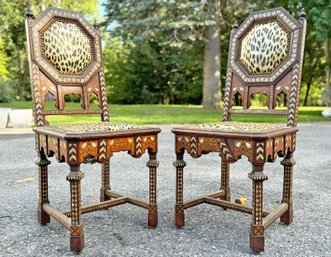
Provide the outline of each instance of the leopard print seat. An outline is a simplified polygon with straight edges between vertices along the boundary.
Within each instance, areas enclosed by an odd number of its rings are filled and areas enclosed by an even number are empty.
[[[289,34],[280,26],[278,22],[275,21],[267,23],[257,24],[245,35],[241,41],[241,48],[239,57],[240,61],[247,71],[251,74],[269,74],[273,72],[288,56],[289,52]]]
[[[227,122],[203,124],[196,125],[191,128],[196,129],[215,131],[227,132],[242,133],[265,133],[277,131],[286,128],[285,124],[265,123],[241,122],[238,122],[231,121]]]
[[[138,125],[132,124],[119,123],[99,122],[94,122],[92,123],[87,123],[69,124],[65,124],[56,126],[52,126],[52,128],[61,132],[68,133],[86,133],[90,132],[92,133],[96,132],[117,131],[121,131],[139,129],[145,128],[143,127]]]

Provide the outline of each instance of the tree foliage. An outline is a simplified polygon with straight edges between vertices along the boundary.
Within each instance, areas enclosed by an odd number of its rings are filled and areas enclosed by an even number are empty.
[[[203,70],[203,59],[206,27],[216,25],[220,27],[221,61],[221,85],[224,85],[228,55],[229,38],[232,24],[236,21],[240,24],[251,11],[282,6],[297,18],[302,6],[306,9],[308,23],[302,80],[301,103],[307,105],[320,105],[322,100],[322,92],[327,92],[329,80],[327,76],[328,69],[330,75],[330,32],[331,2],[327,0],[269,0],[265,1],[257,0],[220,0],[221,6],[221,15],[217,16],[208,11],[207,5],[208,1],[168,0],[105,0],[106,16],[102,18],[108,23],[103,35],[103,47],[107,85],[110,103],[146,103],[201,104],[202,100]],[[24,15],[26,7],[26,1],[18,0],[0,0],[0,101],[6,101],[14,99],[27,99],[31,97],[30,93],[29,72],[28,68],[24,22]],[[100,21],[98,4],[97,0],[88,1],[50,0],[30,0],[33,13],[37,14],[50,5],[81,12],[92,24],[96,18]]]

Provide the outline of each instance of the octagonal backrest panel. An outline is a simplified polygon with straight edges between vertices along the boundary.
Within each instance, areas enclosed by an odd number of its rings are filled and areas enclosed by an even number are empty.
[[[289,57],[290,33],[286,32],[277,21],[270,21],[272,22],[256,23],[254,25],[240,41],[240,48],[239,61],[249,74],[270,74]]]
[[[92,63],[94,58],[93,47],[93,38],[89,36],[77,22],[56,18],[44,29],[40,32],[41,40],[41,45],[42,57],[48,61],[60,74],[64,74],[81,75]]]
[[[53,80],[58,84],[80,84],[88,82],[101,66],[101,49],[100,36],[96,30],[88,23],[80,13],[49,7],[41,14],[36,18],[31,27],[31,39],[32,43],[31,50],[32,58],[39,67]]]
[[[244,83],[265,83],[270,84],[276,81],[290,67],[298,60],[299,52],[299,31],[300,25],[284,8],[276,8],[268,10],[255,12],[251,13],[232,36],[231,40],[230,55],[230,66],[232,69]]]

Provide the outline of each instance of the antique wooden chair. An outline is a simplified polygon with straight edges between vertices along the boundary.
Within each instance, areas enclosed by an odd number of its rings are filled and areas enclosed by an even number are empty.
[[[175,149],[177,157],[173,164],[176,168],[176,191],[175,224],[178,228],[184,225],[184,210],[202,203],[206,203],[246,213],[252,214],[250,237],[250,247],[255,252],[264,251],[264,232],[278,217],[284,224],[290,224],[293,219],[292,186],[292,175],[294,162],[293,155],[296,145],[297,115],[303,58],[306,24],[304,11],[301,12],[298,22],[283,7],[268,10],[252,12],[240,26],[234,26],[231,35],[227,73],[224,98],[224,111],[221,123],[199,125],[183,128],[175,128],[171,131],[175,134]],[[194,158],[198,158],[203,154],[218,152],[222,160],[221,169],[221,183],[219,191],[205,195],[191,201],[183,202],[183,169],[186,165],[183,157],[185,149]],[[230,164],[235,162],[245,155],[252,164],[253,170],[248,176],[253,181],[252,198],[252,208],[235,203],[230,202],[229,172]],[[286,157],[281,163],[284,167],[283,197],[280,206],[273,212],[263,212],[263,182],[269,178],[263,171],[264,163],[276,161],[277,155]],[[249,114],[279,114],[288,116],[287,125],[278,124],[237,122],[231,121],[231,115],[236,113]],[[251,96],[257,93],[267,94],[268,102],[268,110],[249,109],[251,105]],[[278,95],[284,93],[287,98],[287,110],[276,109],[276,100]],[[233,108],[234,97],[238,94],[242,95],[243,109],[240,110]]]
[[[34,19],[33,15],[28,11],[26,17],[26,28],[31,76],[32,92],[34,102],[35,134],[36,149],[39,157],[36,163],[39,167],[39,187],[38,220],[40,224],[44,225],[50,222],[51,216],[70,231],[70,241],[71,251],[80,252],[84,246],[83,224],[81,218],[81,214],[105,209],[125,203],[130,203],[148,210],[148,226],[156,227],[158,221],[156,195],[156,170],[159,164],[156,159],[157,149],[157,136],[161,129],[142,127],[136,125],[109,123],[109,117],[102,58],[100,31],[88,24],[81,14],[74,12],[50,7]],[[149,194],[149,203],[111,191],[110,186],[110,177],[109,160],[114,152],[125,151],[137,158],[141,156],[148,149],[149,159],[147,165],[150,171]],[[71,202],[71,211],[62,212],[50,205],[48,197],[48,166],[50,162],[47,157],[55,156],[59,162],[66,162],[70,167],[70,172],[66,178],[70,182]],[[100,163],[102,167],[101,176],[100,202],[81,208],[81,180],[84,175],[80,170],[80,163]],[[49,126],[46,119],[46,115],[67,115],[70,114],[100,114],[101,122]],[[77,94],[81,97],[82,110],[65,110],[65,95]],[[45,105],[45,98],[48,93],[54,97],[56,109],[47,109]],[[92,108],[90,101],[92,94],[96,95],[99,102],[98,108]]]

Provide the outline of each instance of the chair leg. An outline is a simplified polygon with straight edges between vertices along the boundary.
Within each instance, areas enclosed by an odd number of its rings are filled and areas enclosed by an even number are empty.
[[[50,216],[44,211],[42,207],[44,203],[49,203],[48,196],[48,168],[47,166],[51,163],[46,157],[43,151],[38,151],[38,158],[36,161],[36,165],[38,165],[38,170],[39,190],[38,210],[37,211],[38,221],[41,225],[45,225],[50,222]]]
[[[252,200],[253,214],[251,226],[250,237],[250,246],[253,252],[258,253],[264,251],[264,235],[263,218],[262,213],[263,215],[263,182],[269,178],[263,173],[263,164],[253,164],[253,171],[249,174],[249,178],[251,178],[253,183],[252,194]]]
[[[288,210],[280,217],[280,221],[288,225],[292,223],[293,221],[293,202],[292,198],[293,174],[293,166],[295,165],[295,161],[293,157],[293,153],[289,152],[281,163],[284,167],[284,175],[283,192],[283,196],[282,203],[287,203],[288,205]]]
[[[157,168],[159,165],[159,161],[156,160],[156,153],[149,151],[149,160],[146,165],[149,169],[149,205],[148,222],[148,226],[151,227],[156,227],[158,223],[157,201]]]
[[[100,198],[100,202],[111,200],[111,197],[106,194],[106,190],[110,190],[110,164],[109,160],[101,164],[101,179]]]
[[[186,165],[186,163],[183,159],[183,154],[185,153],[179,153],[181,154],[177,154],[177,159],[173,163],[174,167],[176,167],[176,195],[175,216],[175,224],[177,227],[181,227],[185,225],[185,218],[183,202],[183,170]]]
[[[230,189],[229,182],[230,166],[228,162],[224,159],[222,157],[221,168],[221,185],[220,190],[224,190],[225,194],[223,198],[221,198],[227,201],[230,201]]]
[[[76,252],[81,252],[84,247],[84,239],[83,224],[81,221],[81,179],[85,176],[80,170],[80,165],[72,166],[70,168],[70,172],[66,179],[70,182],[71,202],[71,214],[70,241],[70,245],[71,251]]]

